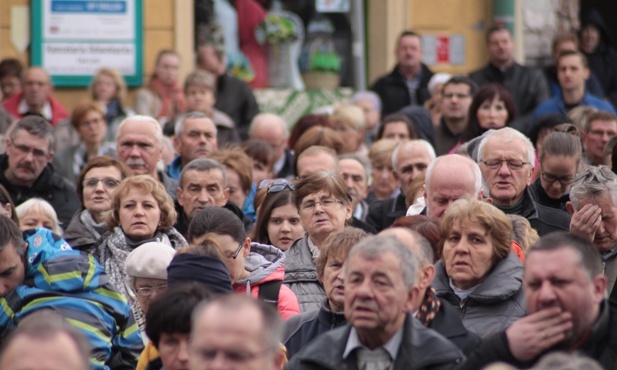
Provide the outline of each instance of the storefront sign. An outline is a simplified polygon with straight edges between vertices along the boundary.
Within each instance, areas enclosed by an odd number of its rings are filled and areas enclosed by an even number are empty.
[[[128,85],[137,86],[142,85],[142,0],[39,0],[32,2],[32,23],[33,27],[32,46],[32,65],[40,65],[49,72],[55,86],[87,86],[96,70],[102,67],[114,68],[124,76]]]

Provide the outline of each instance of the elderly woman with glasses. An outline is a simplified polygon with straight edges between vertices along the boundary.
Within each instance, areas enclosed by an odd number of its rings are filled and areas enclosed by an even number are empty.
[[[74,249],[89,250],[100,243],[102,236],[107,230],[105,222],[106,216],[111,207],[112,193],[125,178],[131,175],[130,169],[124,164],[108,156],[101,156],[90,160],[77,177],[76,184],[77,195],[82,205],[82,209],[74,214],[64,233],[63,237]]]
[[[566,207],[566,203],[570,200],[569,193],[571,185],[575,177],[582,162],[582,147],[579,137],[565,132],[552,132],[545,140],[542,146],[542,150],[539,154],[540,168],[540,176],[530,188],[530,192],[534,200],[543,206],[555,208],[567,211]]]
[[[300,220],[306,231],[306,235],[294,243],[286,253],[287,257],[285,268],[285,282],[297,296],[302,312],[310,311],[319,309],[326,296],[323,288],[318,279],[317,272],[314,261],[319,256],[325,240],[332,233],[343,229],[352,216],[352,209],[351,198],[342,179],[336,173],[324,172],[317,172],[299,181],[296,187],[296,206],[299,210]]]
[[[301,238],[305,233],[304,228],[300,221],[300,217],[295,202],[294,185],[283,179],[278,179],[267,185],[265,197],[258,212],[256,225],[254,229],[253,240],[257,242],[272,245],[283,251],[287,251],[295,241]]]

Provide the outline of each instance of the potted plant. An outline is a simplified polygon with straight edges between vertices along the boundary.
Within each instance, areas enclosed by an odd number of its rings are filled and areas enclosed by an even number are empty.
[[[311,47],[308,58],[308,64],[307,68],[303,74],[305,84],[308,89],[334,89],[340,87],[340,80],[341,60],[337,53],[331,48],[326,48],[321,39],[318,39],[312,42],[315,47]]]

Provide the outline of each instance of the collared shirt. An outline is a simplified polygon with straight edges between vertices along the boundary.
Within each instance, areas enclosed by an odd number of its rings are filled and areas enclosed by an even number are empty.
[[[312,256],[313,261],[314,261],[319,257],[320,253],[320,249],[314,244],[309,236],[307,239],[308,243],[308,246]]]
[[[392,363],[396,360],[397,355],[402,342],[403,336],[403,325],[384,345],[380,347],[386,350],[390,356]],[[345,349],[343,353],[343,359],[347,359],[354,350],[362,348],[367,349],[367,347],[363,346],[358,336],[356,329],[352,327],[350,332],[348,338]]]
[[[42,109],[39,113],[46,119],[49,121],[52,121],[53,115],[52,108],[50,103],[47,99]],[[29,108],[25,99],[23,99],[19,102],[18,109],[18,113],[22,116],[30,111],[30,108]]]

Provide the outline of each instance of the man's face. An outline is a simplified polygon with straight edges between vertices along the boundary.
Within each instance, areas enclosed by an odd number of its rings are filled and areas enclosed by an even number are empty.
[[[489,55],[489,59],[492,64],[498,65],[511,63],[513,60],[513,55],[514,45],[511,38],[510,33],[506,30],[499,30],[491,34],[488,41],[487,50]]]
[[[467,118],[469,107],[472,101],[471,90],[470,86],[466,84],[449,84],[444,87],[443,91],[441,109],[444,119],[449,120],[459,120]]]
[[[225,205],[229,197],[229,190],[224,187],[223,176],[222,172],[218,169],[212,169],[207,171],[188,170],[184,175],[183,182],[183,187],[178,189],[178,202],[182,207],[189,220],[190,220],[201,210],[208,206],[216,206],[221,207]]]
[[[303,156],[298,160],[297,167],[297,173],[299,180],[307,177],[310,175],[319,171],[336,172],[337,167],[337,163],[335,162],[335,158],[325,153],[317,153],[313,155]]]
[[[441,220],[445,212],[453,202],[459,199],[479,197],[475,190],[475,179],[472,171],[468,166],[454,165],[450,165],[443,163],[438,163],[432,171],[430,181],[430,187],[426,188],[424,194],[427,210],[427,217],[437,220]]]
[[[354,103],[355,105],[361,108],[365,115],[365,128],[368,130],[375,128],[379,122],[381,114],[376,108],[371,100],[364,98],[366,99],[360,99]]]
[[[16,288],[24,283],[25,277],[25,266],[24,262],[12,243],[8,243],[0,253],[0,297],[5,297]]]
[[[253,307],[242,307],[232,311],[226,310],[214,303],[203,311],[196,321],[193,329],[193,335],[189,347],[189,370],[212,370],[216,369],[243,370],[274,370],[280,367],[278,359],[273,353],[276,349],[267,348],[264,339],[263,330],[263,320],[260,313]]]
[[[25,75],[22,83],[22,87],[25,101],[30,108],[39,109],[45,104],[52,90],[49,76],[43,69],[37,68],[31,68]]]
[[[198,51],[200,58],[201,63],[199,66],[199,68],[203,69],[213,74],[217,75],[221,72],[222,66],[222,62],[219,58],[214,47],[210,46],[202,46]]]
[[[569,56],[560,57],[557,68],[557,77],[560,85],[563,90],[568,91],[583,88],[586,80],[589,76],[589,70],[583,64],[579,55],[569,55]]]
[[[352,198],[352,208],[355,209],[358,204],[365,198],[368,193],[369,186],[368,185],[368,178],[363,166],[359,162],[354,159],[341,159],[339,162],[340,176],[345,183],[347,190]]]
[[[282,157],[287,146],[287,141],[286,137],[284,130],[279,127],[273,127],[276,125],[266,125],[262,126],[257,126],[251,134],[251,138],[265,141],[272,147],[275,153],[275,162]],[[281,119],[279,118],[272,118],[275,119]]]
[[[218,150],[218,146],[216,128],[213,122],[208,118],[195,118],[185,120],[182,132],[179,138],[174,138],[174,142],[176,147],[176,151],[180,154],[183,164],[187,164],[194,159],[199,158],[207,158]]]
[[[592,24],[588,24],[582,29],[581,36],[581,45],[586,51],[593,52],[598,45],[600,41],[601,37],[600,31],[597,26]]]
[[[580,264],[580,257],[576,251],[567,247],[546,251],[536,251],[528,254],[525,264],[523,282],[527,312],[532,314],[546,308],[559,307],[565,312],[569,312],[572,316],[573,326],[571,336],[565,339],[565,343],[569,345],[583,338],[597,317],[600,303],[604,297],[606,284],[606,279],[602,274],[591,279]]]
[[[158,63],[155,68],[155,73],[158,80],[165,85],[171,86],[175,84],[179,80],[180,76],[180,61],[179,57],[173,54],[165,54],[159,59]]]
[[[555,46],[552,56],[554,61],[555,65],[557,64],[559,55],[564,52],[569,51],[575,52],[579,50],[576,44],[572,41],[567,40],[561,42]]]
[[[125,163],[131,170],[134,175],[148,174],[156,178],[156,166],[162,155],[162,149],[160,144],[157,139],[155,129],[152,122],[131,121],[127,121],[120,129],[117,140],[117,156],[119,161]]]
[[[524,143],[518,139],[514,139],[507,142],[499,139],[489,139],[484,146],[484,151],[483,160],[480,166],[484,179],[488,187],[489,193],[495,204],[501,206],[512,206],[522,199],[525,189],[531,182],[531,178],[533,170],[533,164],[529,164],[527,154]],[[525,163],[520,169],[512,168],[504,161],[510,161],[510,163],[521,162]],[[489,168],[485,162],[502,161],[496,169]]]
[[[85,370],[89,367],[86,361],[81,357],[80,352],[74,340],[67,333],[58,333],[50,338],[41,338],[23,334],[16,337],[6,348],[0,361],[0,367],[4,370]]]
[[[14,141],[7,137],[6,144],[6,151],[8,158],[8,165],[5,174],[7,178],[12,184],[22,186],[31,187],[41,174],[47,165],[53,159],[53,152],[50,152],[49,144],[49,140],[29,133],[25,130],[19,130],[15,135]]]
[[[413,294],[411,289],[405,285],[402,274],[400,262],[393,252],[387,252],[374,259],[369,260],[357,254],[348,259],[345,269],[345,287],[344,291],[345,303],[345,315],[348,321],[359,333],[361,337],[369,333],[383,332],[388,333],[394,333],[402,324],[407,313],[411,311]]]
[[[188,111],[196,111],[205,113],[209,115],[216,102],[216,100],[213,92],[203,87],[199,86],[189,86],[186,91],[185,95],[188,108],[187,107]]]
[[[397,49],[396,54],[398,63],[401,67],[408,68],[419,68],[421,60],[423,54],[422,43],[419,37],[415,36],[405,36],[400,39]]]
[[[584,147],[590,159],[595,163],[601,163],[601,161],[604,149],[609,140],[617,134],[617,121],[607,120],[597,120],[589,123],[589,131],[582,133]]]
[[[164,369],[169,370],[184,370],[188,368],[188,349],[189,335],[184,333],[167,333],[163,332],[160,336],[158,347],[159,355]]]
[[[617,207],[607,192],[604,192],[592,198],[584,198],[579,201],[578,210],[582,209],[585,205],[589,204],[598,206],[601,210],[601,220],[600,225],[596,231],[593,242],[597,249],[602,253],[607,252],[617,244]]]
[[[394,176],[399,181],[401,192],[405,195],[409,186],[415,177],[424,172],[428,166],[431,160],[430,154],[423,145],[417,143],[410,148],[409,147],[401,148],[398,153],[398,157],[397,168],[394,169]]]

